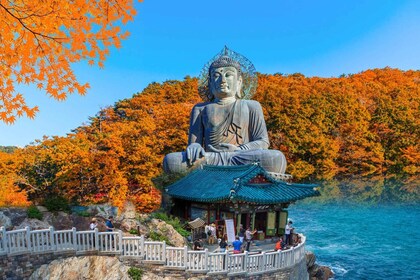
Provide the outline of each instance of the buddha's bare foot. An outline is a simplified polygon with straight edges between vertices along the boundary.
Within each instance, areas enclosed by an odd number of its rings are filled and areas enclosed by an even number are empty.
[[[188,167],[192,170],[193,170],[200,167],[201,166],[205,164],[206,164],[206,158],[204,157],[200,157],[202,158],[197,159],[193,164]]]

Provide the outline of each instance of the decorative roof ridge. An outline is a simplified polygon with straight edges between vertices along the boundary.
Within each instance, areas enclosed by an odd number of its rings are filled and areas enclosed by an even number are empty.
[[[263,174],[271,183],[277,183],[278,181],[269,174],[265,169],[260,166],[258,162],[251,164],[255,167],[251,169],[248,172],[244,174],[240,177],[240,184],[247,184],[250,179],[259,174]]]
[[[279,180],[277,180],[276,183],[278,183],[289,186],[300,188],[307,189],[311,188],[315,188],[319,186],[318,184],[308,184],[292,183]]]
[[[256,165],[252,164],[244,165],[228,166],[210,165],[205,164],[201,166],[204,167],[200,170],[224,170],[235,171],[235,170],[239,171],[244,170],[244,171],[249,169],[254,166]]]

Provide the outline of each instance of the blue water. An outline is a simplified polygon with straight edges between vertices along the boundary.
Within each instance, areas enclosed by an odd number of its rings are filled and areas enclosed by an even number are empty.
[[[336,203],[297,203],[289,207],[289,215],[297,232],[302,232],[307,238],[306,250],[311,251],[316,254],[318,264],[331,267],[335,275],[334,279],[420,279],[420,203],[385,205],[376,205],[376,206],[351,203],[340,204]]]

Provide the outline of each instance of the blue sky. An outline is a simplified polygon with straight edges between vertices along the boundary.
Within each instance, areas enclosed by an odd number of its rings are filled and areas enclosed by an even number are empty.
[[[75,64],[74,69],[80,82],[90,82],[91,88],[86,96],[72,95],[64,102],[59,102],[47,97],[45,93],[32,87],[20,88],[30,105],[39,105],[40,111],[35,120],[21,118],[12,125],[0,124],[0,145],[6,146],[11,145],[24,146],[44,136],[63,135],[86,122],[102,108],[113,105],[118,100],[129,98],[152,82],[161,82],[172,79],[180,80],[187,76],[198,76],[203,65],[226,45],[233,50],[240,53],[253,62],[258,72],[291,74],[298,72],[308,76],[329,77],[361,72],[367,69],[389,67],[405,70],[420,70],[420,0],[275,0],[269,1],[227,0],[199,1],[195,0],[173,1],[146,0],[136,4],[138,15],[127,27],[132,35],[122,43],[122,48],[113,50],[105,63],[105,69],[92,68],[85,63]]]

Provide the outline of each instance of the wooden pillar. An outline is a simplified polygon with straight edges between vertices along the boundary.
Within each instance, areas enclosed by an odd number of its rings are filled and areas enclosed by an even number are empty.
[[[239,212],[237,212],[236,217],[237,221],[236,219],[236,232],[239,233],[241,222],[241,213]]]
[[[251,219],[251,228],[252,230],[255,229],[255,218],[256,214],[255,209],[253,209]]]
[[[210,206],[211,205],[207,204],[207,223],[209,226],[210,222]]]
[[[246,214],[246,224],[243,226],[246,228],[250,227],[252,231],[251,220],[251,214],[252,213],[248,212]]]

